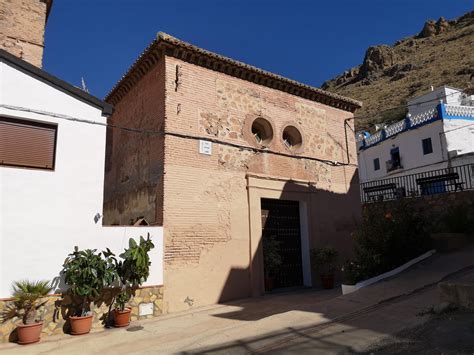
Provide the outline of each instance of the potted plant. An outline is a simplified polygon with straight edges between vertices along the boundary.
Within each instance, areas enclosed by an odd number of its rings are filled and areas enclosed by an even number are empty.
[[[341,269],[342,273],[342,282],[341,287],[343,295],[344,294],[350,293],[358,289],[357,288],[356,283],[364,279],[361,267],[355,260],[347,260],[343,265]]]
[[[110,286],[116,278],[117,273],[113,262],[113,258],[109,256],[102,257],[102,253],[97,253],[95,249],[79,250],[76,245],[73,253],[69,254],[63,266],[63,272],[65,277],[65,281],[69,288],[67,292],[78,301],[79,299],[79,305],[74,310],[74,315],[69,317],[71,329],[71,334],[76,335],[86,334],[90,332],[92,325],[92,321],[93,315],[90,309],[90,303],[95,299],[100,296],[104,288]]]
[[[129,239],[129,246],[120,256],[121,260],[115,260],[117,273],[120,282],[121,292],[115,297],[114,317],[114,327],[124,327],[129,325],[131,316],[131,309],[125,306],[130,300],[135,289],[144,283],[148,279],[151,262],[149,255],[149,251],[155,247],[148,233],[146,241],[141,235],[139,244],[132,238]],[[106,256],[112,253],[108,249]]]
[[[18,344],[27,344],[34,343],[39,341],[43,323],[42,321],[37,319],[37,310],[43,306],[47,301],[41,302],[41,299],[45,297],[51,290],[49,281],[39,281],[33,282],[25,280],[25,281],[16,281],[13,286],[13,303],[7,306],[2,315],[2,322],[4,322],[15,317],[21,318],[22,323],[17,326]]]
[[[273,290],[274,286],[274,281],[275,275],[278,271],[282,263],[282,259],[280,253],[280,242],[277,241],[274,236],[263,237],[263,245],[264,267],[264,278],[265,290],[269,291]]]
[[[326,289],[330,289],[334,288],[334,278],[336,267],[336,262],[338,257],[338,253],[336,249],[330,246],[320,247],[311,251],[313,262],[316,268],[316,271],[320,274],[322,286]]]

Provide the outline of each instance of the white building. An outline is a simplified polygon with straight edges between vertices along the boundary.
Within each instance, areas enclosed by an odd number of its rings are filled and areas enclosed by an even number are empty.
[[[474,188],[474,97],[467,95],[458,89],[444,86],[408,102],[408,114],[405,119],[378,131],[374,135],[361,134],[358,139],[358,159],[362,198],[363,202],[394,198],[407,195],[420,195],[443,192],[464,190]]]
[[[106,126],[107,117],[112,111],[112,107],[79,89],[0,49],[0,299],[11,296],[12,281],[26,279],[53,279],[58,276],[66,257],[76,245],[80,248],[93,248],[102,250],[108,247],[118,254],[127,246],[129,237],[137,238],[149,232],[155,245],[151,255],[152,269],[147,285],[163,285],[163,252],[162,227],[104,227],[101,220],[103,201]],[[87,122],[78,122],[76,118]]]

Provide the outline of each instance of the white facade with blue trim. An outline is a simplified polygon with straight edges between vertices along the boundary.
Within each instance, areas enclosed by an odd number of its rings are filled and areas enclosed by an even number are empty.
[[[474,179],[474,96],[465,94],[462,90],[444,86],[408,102],[408,114],[405,119],[382,129],[371,135],[364,133],[358,135],[358,152],[359,174],[361,183],[414,174],[469,164],[472,170],[467,175],[467,179]]]

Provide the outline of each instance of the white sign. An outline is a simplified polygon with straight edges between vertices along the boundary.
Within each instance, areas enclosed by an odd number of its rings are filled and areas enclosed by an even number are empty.
[[[143,303],[139,304],[139,316],[152,315],[153,315],[154,311],[154,307],[153,303]]]
[[[207,155],[212,155],[212,143],[208,141],[202,140],[200,140],[199,143],[199,153]]]

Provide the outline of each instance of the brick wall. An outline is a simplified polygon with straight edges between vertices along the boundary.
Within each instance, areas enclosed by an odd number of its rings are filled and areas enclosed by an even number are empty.
[[[334,167],[315,161],[259,153],[214,143],[211,156],[199,154],[197,140],[166,136],[165,141],[164,225],[165,241],[165,308],[170,311],[189,308],[189,299],[193,300],[193,305],[209,304],[250,295],[249,274],[249,225],[246,174],[253,173],[274,177],[311,181],[315,195],[311,218],[319,219],[311,232],[312,246],[324,243],[335,243],[344,249],[359,206],[356,167]],[[166,131],[212,138],[235,144],[256,147],[255,141],[249,133],[251,121],[259,116],[268,119],[273,126],[274,137],[268,148],[275,151],[292,154],[285,147],[281,138],[283,128],[289,124],[298,127],[303,135],[303,147],[297,152],[301,155],[346,162],[344,119],[352,117],[350,113],[188,63],[172,57],[166,57]],[[352,132],[348,129],[351,162],[356,162],[355,144]],[[337,209],[327,211],[331,206]]]
[[[276,191],[274,198],[298,199],[307,205],[310,248],[328,244],[337,246],[344,258],[351,250],[350,234],[360,213],[359,190],[356,165],[334,167],[315,160],[300,158],[304,156],[341,162],[347,162],[344,120],[353,117],[351,113],[221,73],[162,54],[158,64],[139,81],[116,105],[116,110],[109,121],[113,124],[144,129],[166,129],[164,138],[114,130],[108,134],[104,218],[105,223],[125,223],[139,216],[164,225],[164,313],[255,295],[255,274],[263,271],[263,266],[252,265],[257,258],[249,244],[259,242],[259,235],[251,242],[251,215],[260,214],[260,207],[250,208],[249,175],[263,176],[258,188]],[[267,149],[291,156],[283,156],[258,152],[233,146],[259,147],[250,131],[253,119],[263,117],[272,124],[273,138]],[[299,128],[303,138],[303,145],[295,151],[289,151],[282,141],[282,130],[288,124]],[[213,143],[211,155],[199,154],[199,140],[189,136],[221,140],[223,144]],[[353,132],[348,127],[347,136],[351,163],[357,163]],[[298,185],[294,194],[291,181],[299,180]],[[278,181],[276,189],[271,182]]]
[[[5,50],[22,59],[29,62],[35,66],[42,67],[42,62],[44,43],[44,34],[46,19],[47,6],[45,1],[37,0],[2,0],[0,3],[0,48]]]
[[[151,224],[162,225],[163,194],[164,148],[164,139],[162,135],[156,134],[142,134],[119,129],[108,128],[107,136],[104,205],[104,224],[128,225],[139,217],[143,217]],[[164,119],[164,61],[155,66],[115,107],[114,113],[109,120],[108,124],[153,131],[163,131]]]

